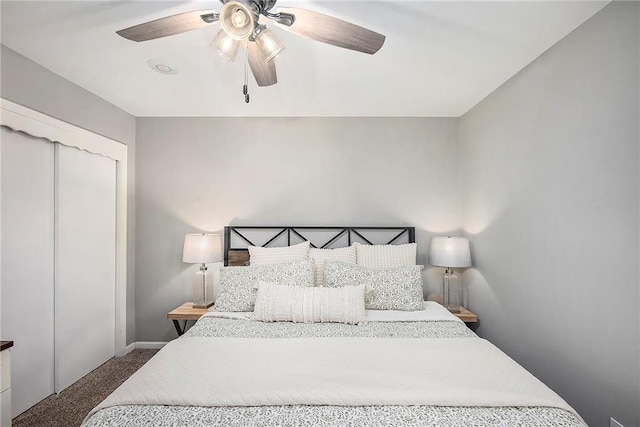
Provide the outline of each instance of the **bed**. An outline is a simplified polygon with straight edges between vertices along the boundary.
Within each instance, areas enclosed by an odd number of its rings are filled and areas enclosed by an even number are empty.
[[[420,267],[415,265],[415,230],[411,227],[226,227],[225,232],[225,264],[231,266],[222,268],[216,305],[183,336],[171,342],[87,416],[83,426],[377,426],[585,426],[581,418],[565,401],[489,342],[476,336],[465,324],[436,302],[423,300]],[[286,258],[305,247],[312,261],[292,261]],[[303,263],[306,277],[311,275],[311,285],[299,286]],[[321,234],[320,243],[310,244],[312,231]],[[258,231],[258,238],[247,237],[249,230]],[[415,280],[419,280],[420,291],[417,295]]]

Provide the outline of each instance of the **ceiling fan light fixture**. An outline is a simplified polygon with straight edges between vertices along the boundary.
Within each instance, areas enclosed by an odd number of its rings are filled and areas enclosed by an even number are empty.
[[[232,25],[236,28],[241,28],[247,25],[247,24],[250,20],[249,18],[243,9],[236,9],[232,14],[230,18],[231,20]]]
[[[249,38],[253,33],[257,20],[257,14],[250,5],[237,1],[229,1],[224,4],[220,12],[220,23],[224,31],[231,37],[237,40],[243,40]]]
[[[233,62],[236,56],[240,45],[240,41],[235,39],[221,29],[213,40],[210,45],[215,48],[220,55],[226,59]]]
[[[258,20],[263,17],[281,25],[288,32],[314,40],[343,48],[368,54],[375,54],[384,44],[386,37],[376,32],[338,18],[309,10],[289,7],[274,13],[270,12],[278,0],[220,0],[223,5],[219,13],[214,10],[203,10],[179,13],[139,24],[115,32],[120,36],[133,41],[138,42],[171,36],[206,27],[220,21],[222,29],[210,43],[220,54],[230,60],[234,60],[241,42],[245,42],[246,50],[244,96],[248,103],[247,77],[249,68],[259,87],[277,84],[276,64],[273,60],[286,46]],[[176,74],[176,70],[164,64],[149,64],[155,71],[165,74]]]
[[[265,59],[268,62],[272,61],[275,57],[285,49],[285,45],[281,41],[272,31],[268,29],[264,26],[260,26],[260,30],[255,36],[255,40]]]

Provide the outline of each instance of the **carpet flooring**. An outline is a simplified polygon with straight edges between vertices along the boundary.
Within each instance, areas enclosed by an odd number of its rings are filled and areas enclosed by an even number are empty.
[[[103,400],[114,390],[153,356],[159,350],[137,349],[123,357],[111,359],[57,395],[51,395],[14,419],[12,423],[13,427],[69,427],[80,426],[89,411]]]

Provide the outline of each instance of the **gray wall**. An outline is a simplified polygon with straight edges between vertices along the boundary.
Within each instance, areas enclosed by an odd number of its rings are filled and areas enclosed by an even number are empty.
[[[77,126],[127,144],[128,148],[128,210],[128,247],[127,298],[127,343],[135,342],[135,288],[134,284],[135,252],[135,117],[30,60],[3,45],[0,45],[0,96],[11,101]]]
[[[460,153],[462,225],[472,241],[476,267],[465,273],[471,309],[480,316],[479,333],[495,343],[568,401],[591,426],[608,426],[611,415],[627,427],[639,425],[639,254],[639,79],[638,2],[613,2],[463,116],[460,122]]]
[[[137,122],[137,195],[138,223],[136,229],[136,324],[138,341],[165,341],[175,338],[173,327],[166,318],[166,312],[192,298],[191,279],[196,267],[181,263],[182,243],[186,232],[219,231],[226,225],[416,225],[419,263],[426,263],[427,246],[433,233],[444,233],[459,229],[460,219],[458,188],[458,119],[326,118],[139,118]],[[424,273],[428,282],[439,274],[439,269],[429,269]]]

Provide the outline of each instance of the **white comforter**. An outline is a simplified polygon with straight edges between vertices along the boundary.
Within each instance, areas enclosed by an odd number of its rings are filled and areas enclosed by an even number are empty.
[[[192,337],[171,342],[93,411],[116,405],[142,404],[215,406],[312,405],[345,405],[349,406],[388,405],[476,406],[523,406],[556,407],[575,413],[568,404],[547,387],[490,343],[481,339],[456,338],[435,340],[418,339],[332,338],[267,339],[223,338],[215,339]]]

